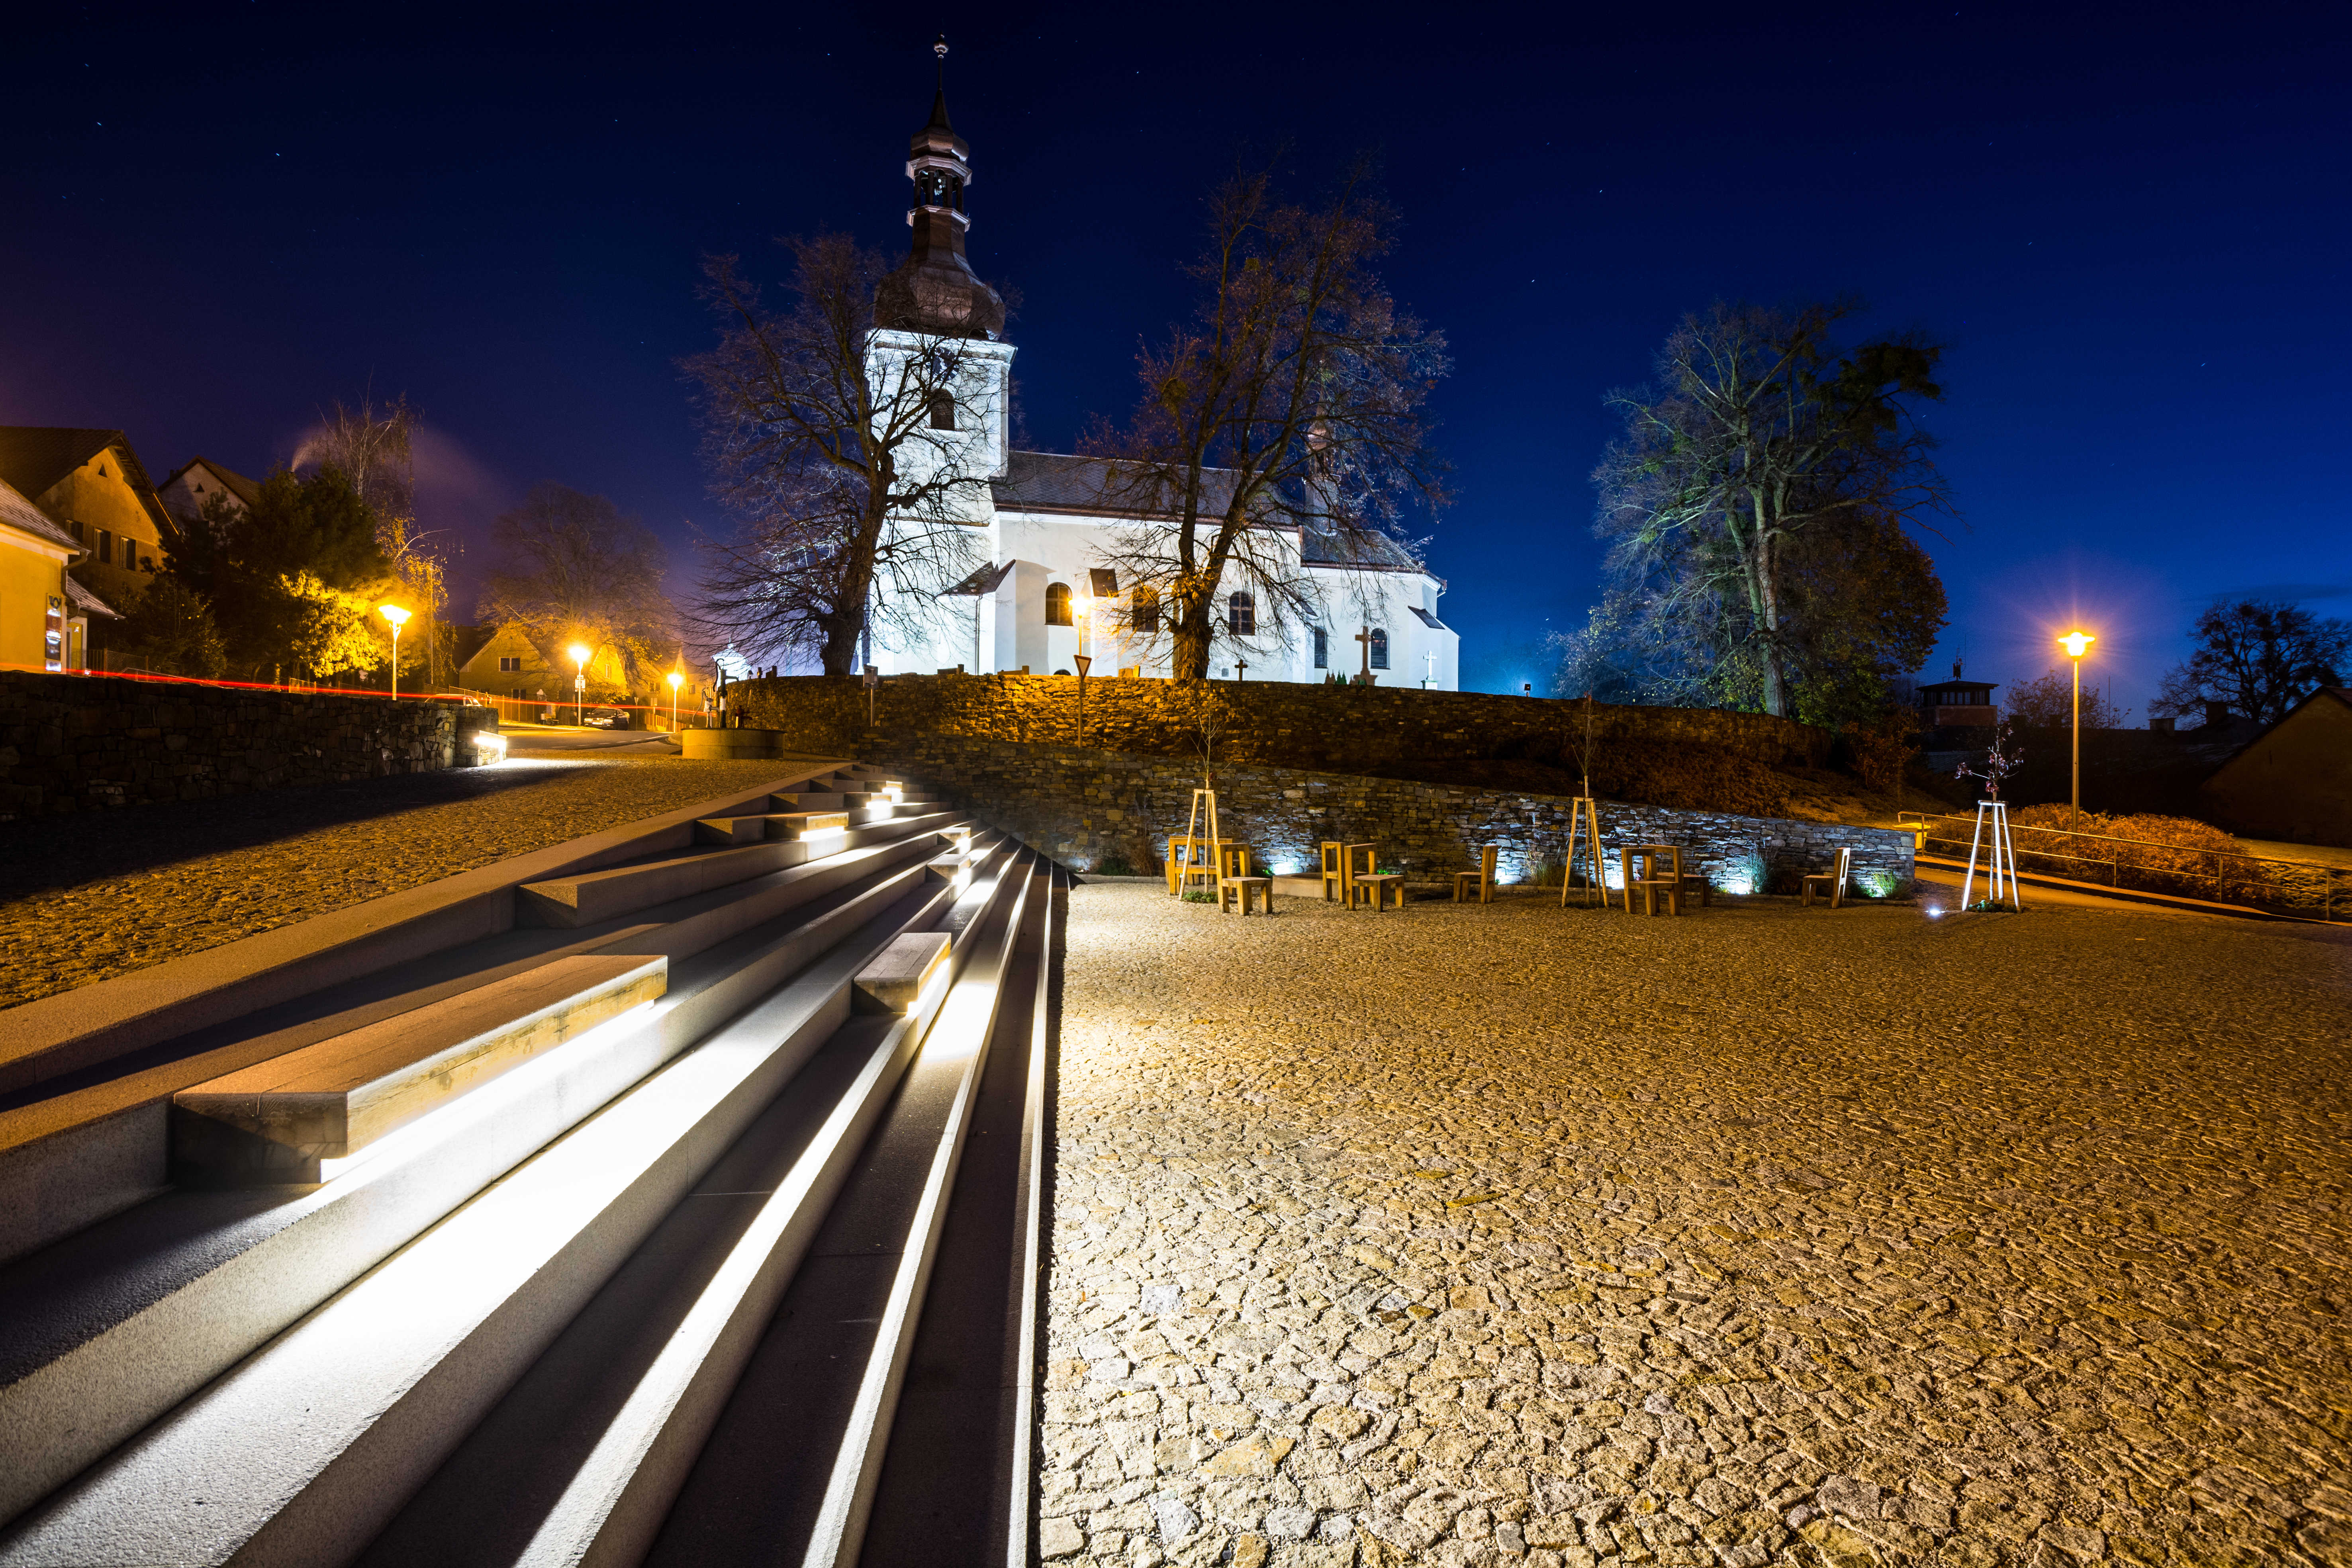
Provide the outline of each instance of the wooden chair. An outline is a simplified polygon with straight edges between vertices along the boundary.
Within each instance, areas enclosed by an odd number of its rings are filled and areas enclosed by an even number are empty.
[[[1245,846],[1221,841],[1215,847],[1216,889],[1221,914],[1238,900],[1242,914],[1247,915],[1253,891],[1264,895],[1266,912],[1270,915],[1272,878],[1268,876],[1251,876],[1249,851]]]
[[[1636,889],[1641,892],[1645,915],[1656,915],[1659,898],[1664,899],[1669,915],[1679,917],[1683,879],[1679,847],[1664,845],[1638,845],[1621,847],[1621,872],[1626,912],[1631,913]],[[1642,875],[1635,876],[1635,862],[1640,861]]]
[[[1682,871],[1682,891],[1685,894],[1696,894],[1703,907],[1711,907],[1712,882],[1706,871],[1706,862],[1699,862]]]
[[[1475,889],[1477,903],[1492,902],[1496,878],[1498,849],[1495,847],[1486,847],[1479,851],[1479,868],[1474,871],[1460,871],[1455,874],[1454,885],[1454,902],[1465,901],[1465,894]]]
[[[1816,884],[1822,884],[1832,909],[1841,908],[1843,890],[1848,879],[1853,851],[1849,846],[1836,849],[1833,871],[1804,875],[1801,879],[1801,900],[1804,907],[1811,907],[1814,901]]]
[[[1338,850],[1338,886],[1342,908],[1353,910],[1357,901],[1355,885],[1359,879],[1373,874],[1375,864],[1375,846],[1368,844],[1338,844],[1328,847]],[[1326,889],[1328,898],[1330,883],[1327,859]]]
[[[1203,837],[1171,838],[1168,866],[1168,874],[1171,896],[1179,896],[1190,890],[1195,879],[1203,884],[1202,890],[1213,892],[1218,879],[1213,840]]]
[[[1324,901],[1328,902],[1339,897],[1344,904],[1343,893],[1346,881],[1345,846],[1338,841],[1322,841],[1319,846]]]

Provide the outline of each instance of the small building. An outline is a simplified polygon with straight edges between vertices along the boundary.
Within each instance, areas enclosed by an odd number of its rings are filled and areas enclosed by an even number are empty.
[[[1963,679],[1963,661],[1954,660],[1952,679],[1917,688],[1921,707],[1920,722],[1922,730],[1932,731],[1942,728],[1992,727],[1999,716],[1991,697],[1995,684]]]
[[[28,499],[70,536],[82,554],[72,567],[73,575],[100,600],[128,611],[168,560],[165,543],[171,527],[163,507],[123,431],[39,426],[0,426],[0,479]]]
[[[261,483],[199,455],[169,476],[157,490],[163,506],[175,517],[189,520],[199,519],[207,501],[217,498],[241,511],[257,505]]]
[[[568,662],[551,667],[519,626],[506,625],[491,627],[457,626],[457,685],[465,689],[503,699],[565,703],[572,702],[575,668]],[[628,691],[627,671],[618,650],[608,645],[596,649],[585,668],[590,702],[608,702]]]
[[[84,554],[80,542],[14,487],[0,479],[0,668],[58,672],[83,668],[87,664],[89,616],[114,619],[114,611],[73,581],[67,569]]]
[[[2336,687],[2316,689],[2221,764],[2200,787],[2200,800],[2211,818],[2234,832],[2256,838],[2352,847],[2352,689]]]

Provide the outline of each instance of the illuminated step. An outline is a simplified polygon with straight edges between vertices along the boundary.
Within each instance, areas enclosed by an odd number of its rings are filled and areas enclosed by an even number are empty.
[[[860,1012],[901,1015],[912,1011],[937,977],[944,973],[950,958],[950,940],[947,933],[936,931],[905,932],[894,939],[854,979]]]
[[[607,1020],[653,1002],[667,991],[668,959],[659,956],[594,954],[564,958],[191,1087],[173,1096],[173,1161],[181,1176],[255,1184],[320,1182],[375,1141]]]
[[[799,810],[698,820],[696,826],[698,837],[703,841],[723,845],[753,843],[770,840],[818,840],[845,832],[850,824],[851,811],[840,809]]]

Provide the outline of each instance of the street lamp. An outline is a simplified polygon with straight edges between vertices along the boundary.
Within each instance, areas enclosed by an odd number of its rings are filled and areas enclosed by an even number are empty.
[[[584,728],[584,667],[593,651],[583,645],[575,643],[566,651],[575,659],[575,724]]]
[[[2073,689],[2072,830],[2079,831],[2080,802],[2080,735],[2081,726],[2080,679],[2081,663],[2089,647],[2096,639],[2095,635],[2075,631],[2060,637],[2058,641],[2072,661]]]
[[[680,671],[675,669],[667,675],[667,681],[673,690],[673,733],[677,732],[680,727],[678,714],[678,695],[683,678]]]
[[[391,669],[391,697],[396,700],[397,693],[397,674],[398,645],[402,628],[411,615],[410,611],[394,604],[385,604],[379,606],[379,614],[392,626],[393,653]]]

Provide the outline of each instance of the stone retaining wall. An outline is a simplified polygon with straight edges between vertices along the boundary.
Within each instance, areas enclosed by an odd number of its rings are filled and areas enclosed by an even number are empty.
[[[1402,757],[1422,760],[1522,759],[1572,767],[1582,738],[1582,705],[1573,701],[1392,687],[1098,679],[1086,681],[1085,741],[1107,751],[1160,756],[1195,756],[1204,716],[1218,727],[1216,755],[1234,762],[1378,775]],[[803,676],[747,681],[730,688],[748,725],[782,730],[790,749],[821,754],[862,754],[889,744],[946,735],[1030,743],[1073,744],[1078,740],[1077,681],[1074,677],[952,674],[889,678],[874,693],[875,731],[867,731],[867,690],[856,679]],[[1827,730],[1767,715],[1717,710],[1597,705],[1595,743],[1631,742],[1715,749],[1768,766],[1826,764],[1834,737]]]
[[[474,764],[474,750],[458,737],[495,724],[495,711],[452,703],[230,688],[100,676],[0,672],[0,821],[152,802],[188,800]]]
[[[1557,880],[1563,861],[1570,802],[1563,796],[1506,793],[1285,768],[1236,765],[1215,769],[1222,835],[1248,844],[1257,862],[1281,874],[1314,874],[1322,841],[1370,842],[1415,880],[1442,880],[1472,867],[1475,848],[1498,847],[1498,873],[1506,881]],[[918,737],[865,750],[862,759],[892,766],[1040,850],[1081,870],[1116,854],[1141,872],[1160,865],[1170,834],[1182,832],[1201,775],[1197,766],[1163,757],[950,737]],[[1605,844],[1663,843],[1684,846],[1686,862],[1704,862],[1714,885],[1728,892],[1761,891],[1801,872],[1826,869],[1839,847],[1851,847],[1857,888],[1889,896],[1912,889],[1913,836],[1882,829],[1602,803],[1601,827]]]

